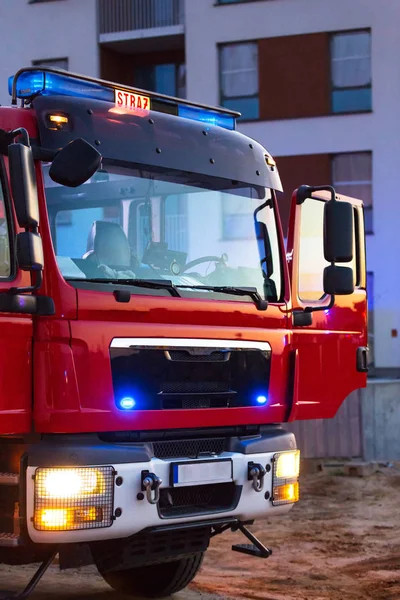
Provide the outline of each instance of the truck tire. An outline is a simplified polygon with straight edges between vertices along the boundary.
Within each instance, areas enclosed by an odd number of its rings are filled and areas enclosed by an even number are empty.
[[[179,559],[175,561],[160,563],[118,571],[106,572],[101,572],[102,577],[114,590],[134,597],[143,598],[164,598],[185,588],[195,577],[201,566],[203,558],[203,553],[199,553]]]

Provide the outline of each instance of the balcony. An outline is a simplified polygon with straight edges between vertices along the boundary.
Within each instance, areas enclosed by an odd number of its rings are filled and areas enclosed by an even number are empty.
[[[184,0],[98,0],[99,41],[101,45],[120,52],[146,52],[150,50],[161,51],[182,48],[184,44]]]

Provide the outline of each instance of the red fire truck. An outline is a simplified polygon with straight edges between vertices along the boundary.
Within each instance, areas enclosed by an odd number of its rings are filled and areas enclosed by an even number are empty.
[[[271,553],[247,528],[254,520],[285,515],[298,499],[299,455],[294,436],[281,425],[296,419],[332,418],[344,399],[354,390],[365,386],[367,365],[365,244],[362,202],[337,195],[332,187],[302,186],[294,192],[286,248],[281,226],[276,192],[282,189],[275,161],[261,145],[235,130],[236,113],[66,72],[35,67],[22,69],[10,79],[11,107],[0,107],[0,444],[0,562],[12,564],[42,563],[21,597],[27,597],[58,553],[62,569],[93,562],[110,586],[134,596],[161,597],[185,587],[195,576],[211,537],[227,530],[241,531],[250,543],[233,546],[232,550],[265,558]]]

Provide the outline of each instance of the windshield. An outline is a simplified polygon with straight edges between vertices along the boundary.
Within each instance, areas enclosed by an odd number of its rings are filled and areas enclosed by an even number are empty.
[[[54,183],[48,176],[48,165],[44,165],[46,197],[53,242],[59,267],[64,277],[75,282],[95,280],[97,285],[109,281],[139,279],[143,281],[168,280],[185,296],[206,294],[214,298],[223,299],[216,290],[190,290],[183,286],[244,287],[255,287],[260,295],[270,301],[280,300],[282,293],[281,267],[275,219],[270,190],[237,182],[198,176],[176,171],[158,172],[154,169],[129,168],[104,161],[102,168],[86,183],[76,188],[68,188]],[[147,293],[133,286],[130,293]]]

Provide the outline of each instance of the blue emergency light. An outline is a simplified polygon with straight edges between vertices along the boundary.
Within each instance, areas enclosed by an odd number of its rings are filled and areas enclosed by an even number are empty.
[[[189,119],[202,122],[209,125],[219,126],[231,130],[235,130],[235,119],[233,116],[201,109],[190,106],[178,105],[178,116]]]
[[[263,405],[267,403],[267,396],[263,395],[258,395],[256,398],[256,402],[261,405]]]
[[[118,85],[84,76],[50,69],[40,70],[32,69],[22,70],[15,76],[10,77],[8,81],[9,94],[13,96],[13,103],[16,103],[16,98],[26,100],[33,99],[36,95],[50,96],[59,95],[93,99],[115,103],[115,90],[119,90]],[[150,108],[152,108],[152,100],[156,101],[158,111],[163,112],[163,106],[174,107],[178,116],[184,118],[201,122],[209,126],[217,126],[234,131],[236,119],[240,114],[232,111],[197,105],[190,102],[156,93],[132,89],[134,88],[122,88],[132,95],[146,95],[150,100]],[[14,77],[17,77],[15,95],[13,93]]]
[[[130,410],[134,408],[135,408],[136,402],[133,397],[124,397],[120,402],[120,407],[125,410]]]
[[[18,98],[23,99],[29,99],[39,94],[44,96],[61,95],[95,99],[112,102],[114,101],[114,91],[111,89],[90,81],[80,80],[58,73],[38,71],[27,71],[20,74],[17,81],[16,93]],[[14,75],[8,79],[8,86],[10,95],[12,95],[12,90]]]

